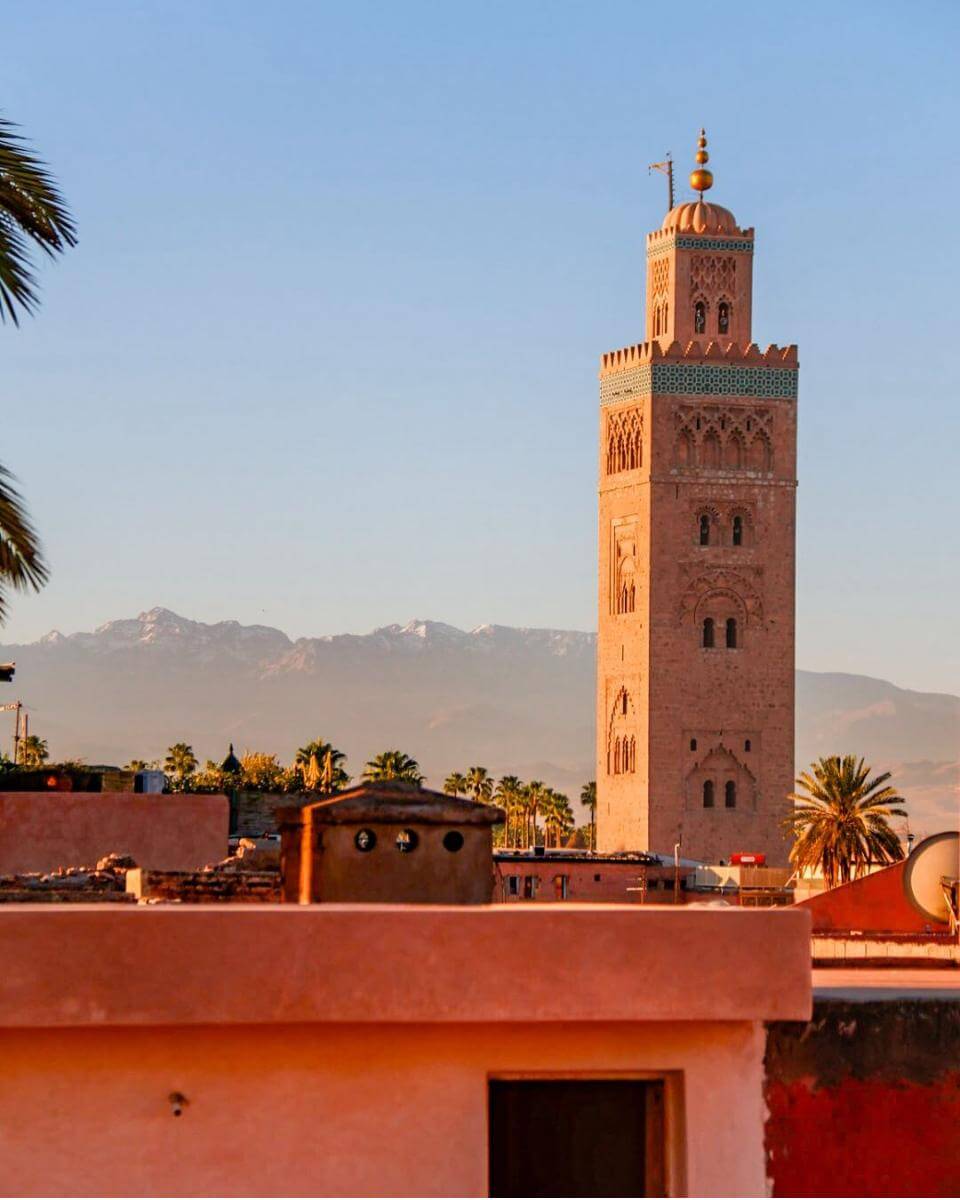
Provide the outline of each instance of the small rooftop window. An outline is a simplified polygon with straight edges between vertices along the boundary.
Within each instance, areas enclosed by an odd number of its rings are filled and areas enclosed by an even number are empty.
[[[362,852],[369,852],[375,848],[377,840],[376,834],[372,829],[366,828],[362,828],[356,834],[354,840],[355,847]]]
[[[396,841],[396,848],[402,853],[409,853],[413,851],[417,848],[419,841],[419,836],[414,830],[408,829],[403,829],[397,834]]]

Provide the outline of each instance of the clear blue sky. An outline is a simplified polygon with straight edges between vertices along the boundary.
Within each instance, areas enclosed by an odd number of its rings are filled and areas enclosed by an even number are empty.
[[[645,168],[669,148],[686,169],[701,122],[709,128],[716,199],[757,229],[755,335],[759,343],[798,341],[801,349],[798,666],[872,673],[910,687],[957,691],[958,504],[957,209],[960,178],[956,3],[748,3],[698,9],[629,3],[97,2],[46,2],[5,11],[3,107],[52,165],[79,221],[80,247],[43,273],[44,308],[20,330],[0,328],[6,417],[1,457],[18,475],[46,541],[54,573],[43,595],[17,600],[4,641],[83,629],[160,604],[197,619],[272,623],[294,636],[358,630],[412,617],[578,628],[595,627],[597,360],[601,351],[641,339],[644,234],[662,219],[665,183]]]

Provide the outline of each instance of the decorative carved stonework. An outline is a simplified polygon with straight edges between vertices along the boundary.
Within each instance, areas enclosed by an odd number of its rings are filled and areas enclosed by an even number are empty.
[[[746,568],[742,571],[734,571],[727,568],[717,568],[700,571],[688,577],[682,594],[678,611],[678,620],[682,623],[689,618],[696,620],[698,611],[707,598],[723,597],[734,602],[746,623],[762,622],[763,618],[763,606],[760,593],[749,575],[759,582],[759,568]]]
[[[752,811],[756,808],[756,779],[752,770],[720,738],[689,768],[684,779],[684,803],[686,808],[699,810],[704,808],[704,783],[709,780],[713,783],[713,807],[716,812],[731,808]],[[734,783],[734,790],[730,798],[734,803],[727,804],[727,784]]]
[[[608,475],[630,470],[635,470],[642,466],[643,426],[643,413],[641,407],[637,406],[623,410],[610,412],[607,416],[606,425],[606,471]]]
[[[760,407],[731,405],[696,405],[680,404],[674,416],[675,431],[674,464],[683,468],[699,467],[711,470],[746,470],[766,472],[772,468],[773,426],[772,410]]]

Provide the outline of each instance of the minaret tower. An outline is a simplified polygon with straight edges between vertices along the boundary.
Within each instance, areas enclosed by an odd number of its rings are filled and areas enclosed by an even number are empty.
[[[599,850],[648,849],[670,854],[679,840],[684,857],[718,861],[737,851],[764,852],[772,864],[786,862],[787,844],[782,828],[794,775],[794,621],[797,347],[759,349],[751,340],[754,229],[740,229],[731,211],[702,199],[713,183],[702,129],[690,182],[699,198],[673,207],[647,240],[646,341],[602,356],[600,375],[599,591],[597,730],[597,837]]]

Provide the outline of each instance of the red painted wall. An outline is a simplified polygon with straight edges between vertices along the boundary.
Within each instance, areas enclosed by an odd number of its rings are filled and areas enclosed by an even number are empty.
[[[960,1071],[952,1071],[929,1083],[848,1078],[833,1087],[818,1088],[809,1080],[769,1084],[766,1097],[769,1114],[767,1125],[768,1168],[774,1183],[773,1196],[822,1197],[870,1196],[875,1197],[935,1197],[960,1195]]]
[[[906,865],[904,861],[851,883],[840,886],[800,902],[799,907],[809,909],[813,919],[813,932],[886,932],[900,933],[949,932],[946,924],[929,921],[911,903],[904,892],[903,879]]]
[[[766,1129],[767,1169],[774,1196],[819,1197],[960,1196],[960,1000],[941,997],[858,1001],[817,998],[810,1023],[772,1023],[767,1030],[765,1101],[768,1113]]]

